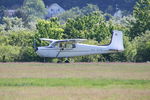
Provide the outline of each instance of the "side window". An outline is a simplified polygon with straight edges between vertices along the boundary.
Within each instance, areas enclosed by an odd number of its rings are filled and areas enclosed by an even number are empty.
[[[59,43],[55,43],[53,47],[58,48],[68,48],[69,49],[76,48],[76,45],[73,43],[61,42]]]
[[[59,45],[59,48],[65,48],[65,45],[62,41]]]
[[[66,48],[71,48],[69,49],[74,48],[75,48],[75,44],[69,43],[67,43],[66,46]]]
[[[70,43],[66,43],[66,48],[72,48],[72,45]]]
[[[66,44],[62,42],[57,42],[59,43],[55,43],[54,46],[56,48],[66,48]]]

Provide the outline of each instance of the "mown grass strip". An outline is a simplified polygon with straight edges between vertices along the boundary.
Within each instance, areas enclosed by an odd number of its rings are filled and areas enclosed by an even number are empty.
[[[10,78],[4,78],[6,79],[1,78],[0,81],[0,86],[40,86],[57,87],[61,86],[66,87],[95,87],[104,88],[116,86],[121,87],[127,88],[125,87],[140,88],[150,88],[150,80],[124,80],[108,79],[88,79],[80,78],[82,79],[74,78],[50,78],[46,79],[40,78],[17,78],[11,79],[13,78],[8,79]]]

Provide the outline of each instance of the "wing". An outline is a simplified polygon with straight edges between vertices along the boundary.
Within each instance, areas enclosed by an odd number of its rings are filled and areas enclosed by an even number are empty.
[[[53,41],[57,41],[58,40],[52,39],[44,38],[40,38],[40,40],[53,42]]]
[[[65,40],[58,40],[55,42],[69,42],[78,43],[86,41],[86,39],[67,39]]]
[[[63,42],[75,44],[73,43],[79,43],[85,41],[87,39],[67,39],[65,40],[53,40],[51,44],[50,43],[50,47],[54,47],[57,43],[62,43]]]
[[[87,40],[85,39],[73,39],[59,40],[52,39],[44,38],[40,38],[40,40],[53,42],[48,46],[52,47],[56,44],[61,42],[65,42],[78,43],[85,41]]]
[[[88,39],[71,39],[59,40],[52,39],[44,38],[40,38],[40,40],[53,42],[58,42],[56,43],[61,42],[71,42],[78,43],[86,41]]]

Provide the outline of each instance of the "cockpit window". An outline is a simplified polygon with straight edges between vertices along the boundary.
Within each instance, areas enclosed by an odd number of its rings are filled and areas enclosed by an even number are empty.
[[[71,48],[75,48],[75,44],[74,43],[64,42],[57,42],[59,43],[55,43],[54,46],[56,48],[66,48],[70,49]]]

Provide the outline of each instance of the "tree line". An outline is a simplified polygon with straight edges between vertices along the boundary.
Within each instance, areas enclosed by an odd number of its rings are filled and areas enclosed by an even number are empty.
[[[114,14],[115,11],[116,13],[116,8],[118,8],[122,10],[126,10],[127,11],[132,12],[133,8],[134,5],[137,0],[111,0],[113,1],[107,0],[78,0],[74,1],[70,0],[43,0],[46,6],[48,6],[52,4],[53,3],[57,3],[62,6],[65,10],[71,9],[73,7],[79,6],[79,8],[81,8],[85,6],[87,5],[85,4],[93,4],[98,5],[98,6],[102,11],[112,13],[110,14]],[[11,8],[17,8],[18,6],[22,6],[25,0],[1,0],[0,5],[1,6],[3,6],[10,9]]]
[[[95,55],[75,57],[70,59],[76,62],[94,62],[111,61],[134,62],[143,62],[150,61],[150,15],[149,13],[150,9],[150,0],[139,0],[134,7],[133,14],[128,16],[120,17],[116,17],[109,15],[111,14],[104,13],[95,5],[89,4],[82,8],[75,7],[63,13],[56,17],[51,18],[46,20],[41,18],[45,13],[43,0],[25,0],[23,7],[20,8],[15,16],[11,18],[7,17],[3,17],[2,22],[0,25],[0,62],[21,61],[43,61],[43,59],[36,55],[33,46],[34,39],[37,41],[37,46],[42,45],[48,44],[40,41],[39,38],[67,39],[74,38],[84,38],[88,39],[87,44],[91,44],[100,45],[107,44],[110,42],[110,38],[113,30],[119,30],[123,31],[124,35],[124,41],[125,51],[121,53],[111,54]],[[48,58],[47,61],[52,62],[57,62],[58,59],[52,59]],[[35,6],[30,6],[33,5]]]

